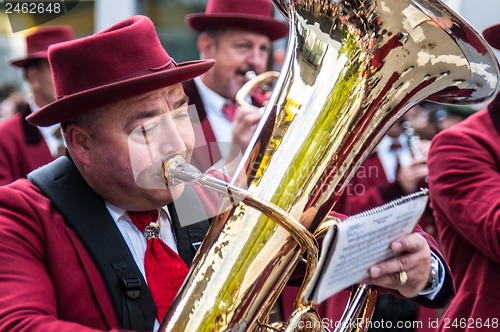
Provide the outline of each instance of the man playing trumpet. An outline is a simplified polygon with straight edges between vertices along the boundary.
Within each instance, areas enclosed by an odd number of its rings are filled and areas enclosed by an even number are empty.
[[[272,17],[272,4],[266,0],[209,0],[204,13],[196,13],[186,16],[186,22],[189,27],[199,33],[197,46],[203,59],[216,59],[214,66],[207,72],[191,81],[187,81],[183,85],[190,99],[196,106],[203,133],[197,133],[197,147],[201,147],[194,154],[192,163],[203,171],[218,161],[220,152],[226,159],[232,143],[243,152],[254,132],[254,127],[261,118],[258,108],[263,106],[266,96],[254,95],[249,106],[235,105],[236,95],[249,78],[245,75],[250,72],[260,74],[266,70],[272,50],[272,42],[286,36],[288,31],[288,24]],[[218,149],[212,142],[218,142]],[[210,151],[205,150],[207,144]]]

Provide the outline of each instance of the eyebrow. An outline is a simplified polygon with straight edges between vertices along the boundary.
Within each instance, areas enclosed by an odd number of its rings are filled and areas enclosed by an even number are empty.
[[[151,118],[159,115],[157,109],[155,108],[156,109],[146,110],[140,110],[132,117],[127,121],[126,126],[130,125],[136,121]],[[172,110],[174,110],[188,104],[189,102],[189,97],[186,95],[182,96],[173,106]]]
[[[174,109],[178,108],[184,105],[189,104],[189,97],[186,95],[184,95],[180,100],[175,103],[177,104],[174,104]]]

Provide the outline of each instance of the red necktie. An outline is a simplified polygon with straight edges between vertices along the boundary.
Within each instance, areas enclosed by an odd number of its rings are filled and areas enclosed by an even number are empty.
[[[225,103],[223,107],[222,112],[227,119],[231,122],[233,121],[236,111],[239,106],[237,103]]]
[[[153,211],[137,212],[128,212],[131,219],[138,229],[142,231],[148,241],[145,256],[145,269],[146,277],[152,296],[157,308],[157,318],[161,322],[180,288],[181,287],[188,272],[188,268],[179,255],[161,240],[159,238],[158,209]]]
[[[391,144],[390,149],[395,152],[396,152],[402,149],[402,146],[398,139],[393,139]]]

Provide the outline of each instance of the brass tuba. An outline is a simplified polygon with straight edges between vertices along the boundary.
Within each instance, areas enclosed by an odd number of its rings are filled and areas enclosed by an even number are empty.
[[[425,99],[446,103],[470,104],[488,101],[498,90],[498,62],[482,37],[466,22],[439,0],[272,0],[290,22],[289,44],[284,66],[257,130],[231,183],[232,189],[248,184],[247,196],[229,212],[221,214],[213,223],[192,264],[187,278],[160,327],[160,331],[254,331],[270,329],[266,318],[270,309],[306,253],[310,262],[307,278],[316,261],[317,249],[312,233],[324,231],[326,218],[334,206],[340,192],[389,127],[409,108]],[[298,322],[308,320],[317,321],[313,306],[299,294],[295,313],[280,329],[288,331],[300,330]],[[239,183],[241,173],[250,176],[247,184]],[[254,209],[266,202],[268,208]],[[356,315],[355,310],[349,311],[347,315]],[[361,293],[371,287],[362,286]]]

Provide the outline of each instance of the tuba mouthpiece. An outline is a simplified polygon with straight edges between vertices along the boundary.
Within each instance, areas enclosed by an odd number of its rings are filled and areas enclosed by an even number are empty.
[[[186,163],[183,157],[177,155],[163,163],[163,175],[167,185],[173,185],[178,184],[184,182],[197,182],[203,175],[198,169],[191,165]]]

